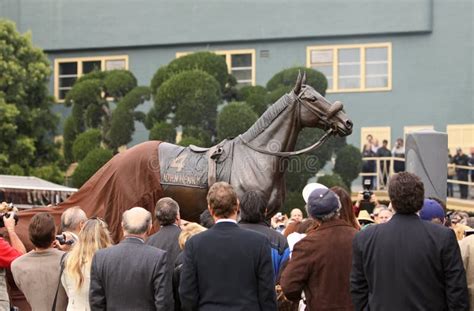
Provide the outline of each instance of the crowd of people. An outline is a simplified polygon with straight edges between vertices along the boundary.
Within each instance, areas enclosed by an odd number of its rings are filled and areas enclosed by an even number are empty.
[[[362,173],[377,173],[377,161],[366,158],[393,157],[393,171],[389,160],[381,160],[379,166],[379,176],[362,176],[362,185],[367,186],[374,189],[378,181],[380,183],[379,188],[383,189],[387,187],[387,181],[391,173],[397,173],[405,170],[405,162],[401,159],[405,159],[405,151],[404,140],[398,137],[395,144],[390,151],[387,140],[382,140],[382,146],[379,146],[379,141],[370,134],[366,136],[366,142],[362,149],[362,157],[367,159],[363,160]],[[474,167],[474,147],[470,151],[470,156],[463,151],[459,146],[453,156],[448,149],[448,171],[447,178],[450,180],[456,180],[462,182],[457,185],[459,192],[460,199],[468,199],[469,195],[469,185],[463,183],[469,181],[474,182],[474,169],[469,169],[465,167]],[[447,197],[454,197],[454,184],[451,182],[447,182]]]
[[[114,246],[106,222],[98,217],[88,218],[80,207],[69,208],[62,214],[60,227],[56,228],[53,217],[47,213],[36,213],[29,225],[29,237],[35,248],[28,253],[15,232],[15,221],[11,213],[3,218],[9,242],[0,237],[0,310],[10,310],[5,273],[10,268],[14,281],[33,310],[469,310],[470,305],[474,307],[474,235],[470,235],[474,221],[462,213],[447,215],[443,202],[435,198],[425,198],[423,184],[416,175],[401,171],[391,178],[388,190],[390,201],[387,205],[380,204],[374,195],[369,199],[376,207],[369,211],[363,208],[361,195],[354,204],[348,191],[339,187],[328,188],[316,183],[307,185],[302,193],[306,204],[305,213],[300,209],[292,209],[289,218],[279,212],[268,222],[266,199],[257,191],[248,191],[239,198],[231,185],[221,181],[211,185],[207,195],[208,210],[201,214],[200,224],[181,220],[179,204],[171,198],[162,198],[156,204],[154,215],[140,206],[124,211],[121,221],[124,239]],[[159,224],[159,230],[151,235],[154,220]]]

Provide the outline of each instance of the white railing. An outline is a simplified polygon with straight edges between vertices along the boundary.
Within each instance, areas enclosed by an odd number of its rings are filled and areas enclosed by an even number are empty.
[[[389,178],[395,173],[394,169],[394,165],[396,161],[405,162],[405,158],[393,157],[365,157],[361,159],[364,161],[372,161],[376,162],[375,168],[375,172],[364,173],[360,173],[359,176],[363,177],[365,176],[369,177],[370,176],[375,177],[375,184],[372,185],[373,190],[382,190],[387,188]],[[447,182],[453,184],[472,186],[474,186],[474,180],[471,179],[471,173],[474,169],[474,167],[470,166],[464,166],[453,164],[447,164],[448,169],[461,169],[468,170],[468,181],[463,181],[455,179],[448,179]],[[384,181],[384,177],[386,177],[386,184]],[[387,162],[388,162],[388,169],[386,166]]]

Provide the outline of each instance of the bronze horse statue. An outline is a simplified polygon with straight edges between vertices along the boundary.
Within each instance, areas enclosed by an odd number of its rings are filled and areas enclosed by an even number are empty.
[[[249,190],[258,190],[267,198],[269,217],[275,214],[283,204],[285,197],[285,188],[284,175],[288,162],[284,160],[290,156],[307,152],[323,143],[331,135],[348,136],[352,131],[352,123],[346,115],[340,102],[330,103],[309,85],[305,85],[305,76],[299,75],[294,89],[268,108],[250,129],[237,137],[223,142],[211,148],[183,147],[157,141],[145,142],[116,155],[107,163],[65,202],[54,208],[42,208],[21,212],[18,231],[24,242],[28,241],[27,228],[30,218],[38,212],[47,211],[58,217],[67,207],[80,206],[88,215],[102,217],[108,223],[115,242],[119,241],[122,233],[120,225],[122,212],[134,206],[141,206],[153,213],[155,204],[160,197],[170,196],[179,203],[181,218],[197,222],[200,213],[206,209],[206,195],[208,187],[215,181],[227,181],[235,188],[239,196]],[[316,127],[326,130],[325,135],[313,145],[300,151],[294,151],[298,135],[303,127]]]

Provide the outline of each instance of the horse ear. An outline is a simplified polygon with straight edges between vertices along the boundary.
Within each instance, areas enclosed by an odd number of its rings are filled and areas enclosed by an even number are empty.
[[[304,71],[302,80],[302,84],[305,85],[306,83],[306,72]]]
[[[301,70],[300,72],[299,70],[297,80],[294,88],[294,92],[296,95],[300,95],[299,94],[301,90],[302,82]]]

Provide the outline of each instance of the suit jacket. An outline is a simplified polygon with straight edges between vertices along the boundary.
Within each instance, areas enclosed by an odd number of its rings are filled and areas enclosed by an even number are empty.
[[[286,297],[291,300],[297,301],[301,299],[301,293],[304,289],[308,310],[354,310],[351,299],[349,278],[351,269],[352,249],[352,242],[357,230],[341,219],[338,219],[322,223],[316,230],[312,231],[304,238],[295,244],[291,259],[282,274],[280,284]]]
[[[474,235],[470,235],[459,241],[460,250],[463,262],[466,272],[467,281],[469,298],[470,306],[470,311],[474,310]]]
[[[244,311],[269,310],[276,311],[276,303],[270,245],[268,239],[260,233],[240,228],[237,224],[229,222],[218,222],[210,229],[194,236],[187,242],[184,251],[184,262],[181,275],[179,290],[183,310],[219,311],[224,310],[228,311],[237,310]]]
[[[181,230],[177,225],[169,225],[161,227],[159,231],[152,235],[147,239],[146,244],[166,251],[167,255],[167,260],[170,273],[173,271],[175,264],[176,259],[181,250],[179,246],[178,240]]]
[[[458,244],[453,231],[440,225],[421,220],[416,214],[395,214],[388,223],[372,226],[357,234],[353,243],[353,266],[351,276],[351,293],[356,310],[428,310],[432,311],[441,310],[468,310],[469,306],[465,273]]]
[[[165,311],[173,310],[170,275],[166,271],[166,252],[144,244],[141,239],[129,237],[114,246],[97,251],[93,258],[91,269],[91,280],[89,298],[91,310],[161,310]]]
[[[38,310],[51,311],[57,287],[60,282],[59,278],[60,270],[60,262],[64,252],[51,248],[43,251],[32,251],[19,257],[12,262],[11,269],[15,282],[18,287],[24,294],[32,310]],[[60,283],[57,301],[56,310],[66,310],[68,300],[63,286]]]

